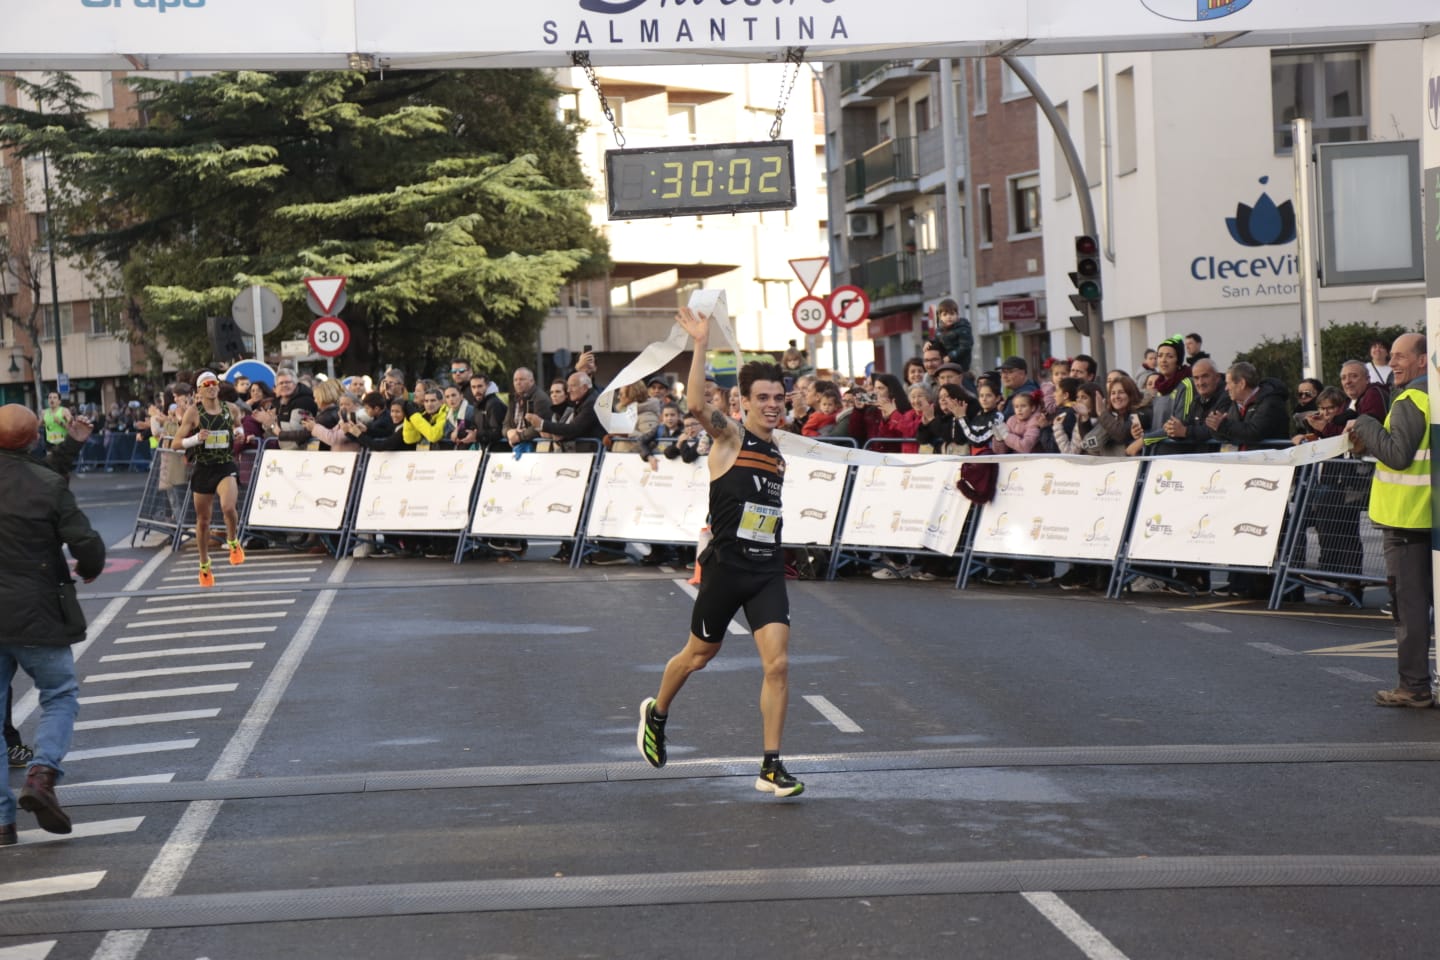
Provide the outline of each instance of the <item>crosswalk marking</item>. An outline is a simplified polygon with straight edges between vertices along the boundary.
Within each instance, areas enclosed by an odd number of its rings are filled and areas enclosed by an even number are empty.
[[[143,775],[88,781],[74,781],[71,785],[96,786],[169,783],[173,781],[175,773],[166,773]]]
[[[253,665],[253,661],[242,661],[217,664],[172,667],[114,673],[92,674],[85,677],[82,683],[95,683],[197,673],[221,672],[250,669]]]
[[[193,654],[226,653],[264,649],[265,643],[253,643],[200,646],[159,650],[150,650],[133,653],[105,655],[100,658],[100,662],[124,661],[151,658],[185,656]]]
[[[278,578],[263,580],[253,580],[246,583],[247,586],[262,584],[270,585],[287,584],[311,583],[312,579],[308,577],[296,577],[292,578]],[[166,586],[156,588],[160,590],[174,590],[187,589],[182,587]],[[222,581],[224,576],[228,576],[228,574],[221,577]],[[181,579],[192,579],[187,577]]]
[[[19,831],[19,840],[21,844],[34,843],[44,843],[128,833],[132,833],[137,830],[143,821],[143,817],[106,820],[74,823],[71,834],[54,834],[39,829]]]
[[[214,616],[194,616],[169,619],[139,621],[128,624],[125,629],[130,630],[143,629],[181,624],[188,624],[214,622],[234,622],[240,614],[233,606],[229,612]],[[243,615],[246,620],[283,618],[288,615],[288,611],[270,611],[252,612],[246,611]],[[157,611],[145,611],[146,616]]]
[[[278,564],[259,569],[228,568],[223,566],[214,567],[217,574],[224,572],[228,577],[263,577],[281,573],[295,574],[303,572],[316,572],[321,568],[316,564]],[[162,578],[162,582],[173,582],[192,581],[196,574],[192,572],[172,575]]]
[[[51,940],[8,947],[0,948],[0,960],[46,960],[58,941]]]
[[[17,900],[90,890],[98,886],[106,875],[106,871],[95,871],[4,883],[0,883],[0,902]]]
[[[229,603],[233,598],[242,597],[269,597],[274,595],[271,591],[256,590],[236,591],[228,590],[221,594],[209,589],[203,590],[193,590],[188,593],[177,592],[164,595],[145,598],[142,602],[146,604],[159,603],[171,603],[183,600],[208,600],[217,605]],[[149,611],[142,611],[143,616]]]
[[[856,733],[863,732],[863,728],[825,697],[820,695],[805,695],[804,699],[841,732]]]
[[[233,692],[238,688],[238,684],[230,683],[134,692],[116,694],[81,696],[78,701],[81,705],[85,705],[137,700],[159,699]]]
[[[213,629],[152,634],[127,637],[119,637],[114,640],[115,644],[144,642],[159,640],[189,639],[193,638],[221,636],[232,637],[254,634],[275,632],[278,628],[274,625],[266,626],[242,627],[238,626],[227,629]]]
[[[237,594],[227,593],[215,598],[215,602],[203,604],[195,604],[160,607],[149,607],[138,612],[140,616],[148,616],[199,610],[233,609],[234,604],[229,599]],[[248,600],[244,605],[247,609],[252,607],[290,605],[296,603],[296,598]],[[168,597],[147,598],[146,603],[166,602],[184,598]]]
[[[220,713],[220,708],[210,708],[197,710],[135,715],[104,719],[77,721],[74,725],[74,730],[86,730],[201,719],[213,718]]]
[[[66,754],[64,759],[67,764],[71,762],[120,756],[128,756],[159,752],[167,752],[192,749],[199,743],[198,737],[191,739],[131,744],[85,750],[74,750]]]

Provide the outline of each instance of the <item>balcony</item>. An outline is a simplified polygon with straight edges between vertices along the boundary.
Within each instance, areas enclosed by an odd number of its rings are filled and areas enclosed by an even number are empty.
[[[914,253],[894,253],[869,260],[851,267],[848,282],[862,288],[871,299],[871,315],[882,315],[906,309],[914,309],[924,302],[924,290],[919,259]]]
[[[863,208],[898,202],[919,195],[919,185],[916,158],[918,137],[905,137],[886,140],[869,149],[859,158],[847,162],[845,171],[847,210],[854,211]]]
[[[914,59],[902,60],[841,62],[841,81],[842,107],[886,99],[903,93],[918,79],[925,76],[924,72],[916,68]]]

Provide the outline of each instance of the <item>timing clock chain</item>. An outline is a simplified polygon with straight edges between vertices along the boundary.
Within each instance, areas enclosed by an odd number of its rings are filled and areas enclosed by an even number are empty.
[[[782,89],[774,120],[770,130],[770,137],[772,141],[780,139],[785,110],[804,61],[805,47],[787,47],[785,53],[786,75],[782,75]]]
[[[600,81],[592,64],[588,51],[578,51],[572,53],[572,65],[583,70],[598,97],[603,114],[612,127],[615,141],[618,147],[625,148],[626,139],[602,89]]]

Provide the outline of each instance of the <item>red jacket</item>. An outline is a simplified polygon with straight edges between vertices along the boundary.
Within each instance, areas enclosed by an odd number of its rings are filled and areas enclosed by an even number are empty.
[[[868,406],[853,412],[849,418],[850,435],[862,446],[869,439],[893,437],[914,439],[920,422],[919,414],[915,410],[893,412],[888,418],[882,416],[878,408]],[[872,449],[884,453],[918,453],[918,443],[877,443]]]

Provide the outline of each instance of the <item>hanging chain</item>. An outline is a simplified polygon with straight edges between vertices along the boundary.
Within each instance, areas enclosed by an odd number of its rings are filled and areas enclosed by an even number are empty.
[[[782,75],[782,90],[770,132],[771,141],[778,140],[781,135],[783,120],[787,103],[790,97],[804,61],[805,47],[788,47],[785,52],[786,71],[788,79]]]
[[[583,69],[597,95],[604,116],[611,124],[615,141],[618,147],[624,148],[626,140],[606,97],[602,90],[600,82],[587,51],[572,52],[572,65]]]

